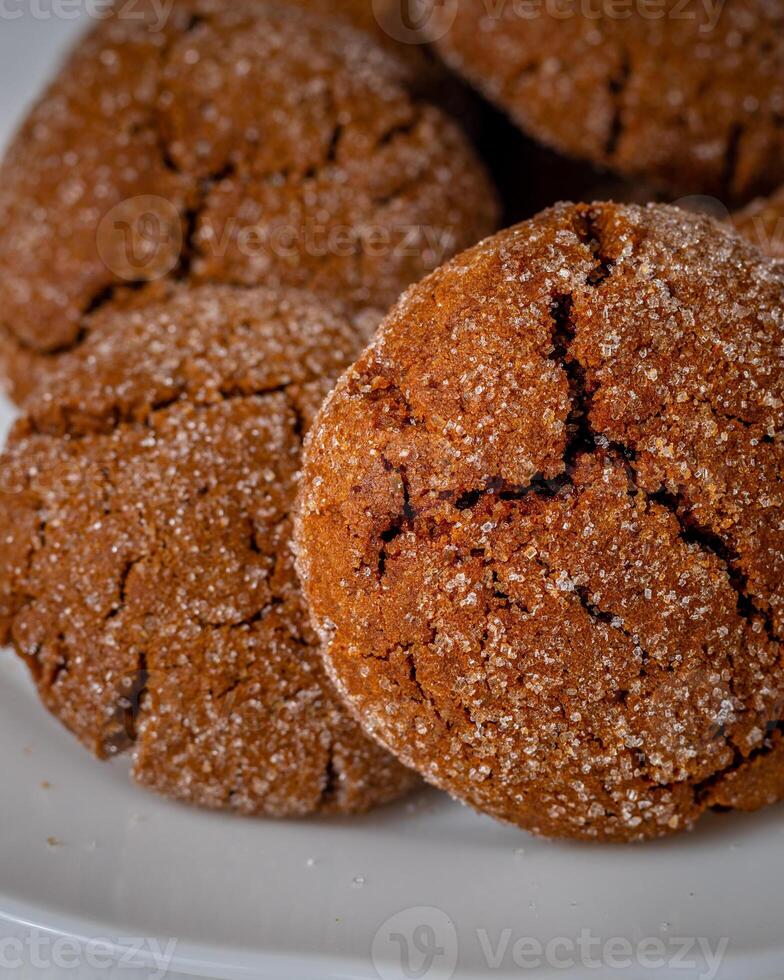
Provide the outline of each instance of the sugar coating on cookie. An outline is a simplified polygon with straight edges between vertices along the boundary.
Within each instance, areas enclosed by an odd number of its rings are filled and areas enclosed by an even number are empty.
[[[358,306],[387,310],[405,288],[450,256],[494,230],[498,207],[492,187],[462,132],[441,111],[411,93],[411,69],[340,19],[253,0],[177,0],[159,24],[153,4],[142,4],[133,18],[119,15],[103,21],[82,41],[24,123],[0,170],[1,358],[6,380],[21,399],[57,354],[81,342],[85,314],[111,301],[115,288],[171,276],[187,281],[304,287]]]
[[[360,349],[363,335],[345,311],[296,292],[208,286],[175,289],[169,297],[140,311],[97,313],[88,341],[65,360],[49,394],[16,425],[3,459],[0,495],[0,631],[30,667],[44,705],[101,758],[129,751],[137,782],[173,797],[206,806],[272,816],[362,811],[403,794],[416,778],[364,735],[339,702],[324,672],[293,568],[289,527],[302,437],[331,381]]]
[[[308,439],[297,529],[300,571],[334,680],[368,731],[433,783],[487,813],[545,835],[617,840],[650,838],[687,828],[709,807],[756,808],[784,796],[782,633],[784,629],[784,447],[784,270],[712,220],[666,206],[560,205],[471,249],[408,291],[374,341],[329,397]]]
[[[625,174],[653,180],[680,193],[708,193],[735,199],[768,192],[784,180],[784,131],[780,123],[784,106],[784,6],[781,0],[734,0],[717,6],[692,0],[618,5],[602,0],[589,10],[575,0],[556,4],[508,2],[491,9],[483,0],[455,0],[434,4],[428,30],[447,62],[468,78],[530,134],[557,149]]]
[[[425,44],[425,35],[421,34],[421,43],[417,43],[416,18],[408,18],[406,0],[285,0],[325,17],[339,17],[356,29],[365,32],[376,42],[406,62],[408,69],[414,73],[414,83],[426,87],[438,84],[449,84],[447,74],[441,63],[430,51]],[[409,20],[413,20],[413,25],[409,27]]]

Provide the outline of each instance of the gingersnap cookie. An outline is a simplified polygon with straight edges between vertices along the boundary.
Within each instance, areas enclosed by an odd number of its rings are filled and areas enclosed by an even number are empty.
[[[404,64],[340,21],[256,1],[178,0],[160,23],[150,4],[102,22],[78,47],[25,123],[0,171],[0,302],[4,371],[18,399],[24,397],[47,366],[83,339],[86,314],[111,302],[115,289],[170,276],[189,281],[305,287],[360,307],[386,309],[409,283],[493,229],[496,213],[495,193],[461,131],[437,109],[411,94]]]
[[[130,751],[134,780],[169,796],[205,806],[271,816],[362,811],[403,794],[416,778],[365,736],[340,703],[326,677],[295,575],[290,547],[290,518],[303,433],[334,377],[356,353],[364,337],[345,311],[294,291],[205,286],[174,289],[168,298],[136,311],[97,313],[84,345],[65,359],[49,393],[17,424],[2,462],[0,513],[0,632],[30,667],[44,705],[101,759]]]
[[[433,5],[428,31],[447,62],[501,107],[527,132],[554,148],[630,176],[646,178],[678,193],[708,193],[740,200],[769,191],[784,180],[784,130],[780,124],[784,98],[784,5],[778,0],[738,0],[716,5],[677,0],[652,5],[640,0],[619,11],[616,4],[602,2],[590,10],[572,0],[552,5],[504,2],[493,10],[480,0],[451,0]]]
[[[300,568],[332,677],[368,732],[433,783],[484,812],[544,835],[624,841],[654,837],[687,828],[709,807],[756,808],[784,796],[782,633],[784,629],[784,370],[784,269],[708,218],[665,206],[560,205],[469,250],[408,291],[368,349],[341,380],[313,426],[307,449],[297,534]]]
[[[778,192],[766,199],[759,199],[734,215],[733,220],[736,229],[765,253],[777,259],[784,258],[784,186]]]

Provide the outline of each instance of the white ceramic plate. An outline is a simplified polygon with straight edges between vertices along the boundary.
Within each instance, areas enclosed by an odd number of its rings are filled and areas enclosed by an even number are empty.
[[[191,810],[156,798],[130,785],[123,763],[103,765],[92,760],[39,706],[23,666],[5,651],[0,657],[0,912],[16,936],[39,936],[39,958],[57,966],[54,936],[106,940],[116,956],[147,964],[148,976],[160,965],[197,976],[273,978],[283,980],[440,978],[601,977],[619,970],[626,977],[721,977],[730,980],[763,980],[781,976],[784,965],[784,809],[775,808],[758,815],[711,817],[694,834],[664,842],[624,848],[547,843],[481,818],[432,792],[362,819],[274,823],[243,820]],[[80,24],[56,17],[4,19],[0,11],[0,136],[4,136],[42,81],[59,49]],[[94,943],[82,949],[81,968],[63,967],[61,975],[85,977],[104,949]],[[17,947],[0,943],[0,974],[4,969]],[[27,10],[27,5],[0,0],[0,10]],[[42,11],[57,11],[57,0],[37,0]],[[60,946],[63,962],[74,963],[68,947]],[[11,419],[10,407],[0,410],[3,428]]]

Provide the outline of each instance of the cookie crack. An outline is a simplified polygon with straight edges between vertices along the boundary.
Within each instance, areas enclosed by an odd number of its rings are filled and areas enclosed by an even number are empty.
[[[471,509],[486,494],[500,494],[503,499],[520,499],[531,494],[553,497],[572,484],[572,473],[578,456],[585,452],[595,452],[597,443],[601,441],[605,448],[612,448],[625,457],[629,453],[625,448],[611,443],[594,431],[590,423],[591,395],[583,366],[571,352],[577,326],[573,317],[574,296],[570,293],[553,295],[550,311],[552,323],[552,351],[550,359],[560,364],[567,378],[570,392],[570,408],[566,422],[568,436],[563,456],[563,473],[553,479],[537,474],[524,486],[511,485],[502,480],[492,479],[484,486],[457,495],[453,493],[442,494],[440,499],[451,500],[458,510]],[[388,472],[394,471],[401,478],[403,503],[400,511],[380,534],[383,545],[379,552],[377,567],[379,579],[385,575],[388,556],[386,545],[399,536],[405,528],[412,525],[419,513],[411,506],[411,495],[404,469],[383,458],[383,465]],[[604,253],[600,231],[590,214],[582,215],[578,234],[595,259],[595,267],[587,278],[588,284],[595,289],[613,273],[614,261]],[[400,386],[396,384],[393,388],[405,407],[409,423],[413,418],[410,405]]]
[[[53,347],[42,349],[19,335],[5,321],[0,326],[4,337],[25,353],[38,358],[53,359],[77,350],[83,343],[89,332],[85,321],[113,303],[121,293],[139,291],[150,284],[145,280],[123,280],[100,288],[88,297],[80,314],[81,323],[72,339]]]
[[[126,676],[127,693],[119,695],[116,700],[114,714],[101,741],[101,751],[104,756],[115,756],[123,753],[132,747],[138,739],[138,726],[148,688],[150,676],[146,653],[142,652],[138,654],[136,668],[133,674]]]
[[[633,644],[635,653],[639,654],[641,665],[639,677],[646,677],[646,668],[653,658],[649,652],[643,646],[639,635],[631,631],[626,627],[622,618],[611,610],[601,608],[595,600],[587,586],[578,583],[569,575],[570,586],[566,591],[572,594],[585,612],[594,623],[600,623],[613,629],[625,637]],[[536,556],[536,562],[551,579],[557,578],[556,570],[540,556]],[[559,577],[563,572],[558,572]]]
[[[386,131],[381,134],[376,143],[376,149],[389,145],[396,139],[401,136],[406,136],[410,135],[417,129],[421,122],[423,114],[421,107],[418,106],[413,109],[411,118],[405,122],[398,123],[389,127]]]
[[[207,411],[219,405],[235,401],[272,398],[281,394],[285,397],[287,407],[294,417],[293,430],[301,444],[307,425],[305,414],[300,406],[292,396],[292,390],[320,379],[315,375],[299,380],[245,388],[240,384],[223,384],[209,390],[210,396],[197,400],[182,383],[170,394],[145,404],[113,405],[103,411],[95,420],[107,424],[98,431],[75,424],[72,410],[67,406],[61,413],[56,434],[67,436],[71,442],[114,434],[123,426],[140,426],[155,431],[154,418],[181,404],[190,405],[197,411]],[[29,434],[46,437],[53,434],[51,426],[46,419],[31,415],[26,418]],[[77,419],[85,415],[80,406],[75,409]]]
[[[379,209],[386,208],[402,199],[412,190],[417,191],[421,185],[425,163],[423,162],[413,170],[398,166],[397,169],[401,178],[391,189],[383,193],[373,193],[370,197],[372,204]],[[395,127],[394,131],[397,137],[412,135],[423,123],[423,111],[419,109],[411,123]],[[360,246],[364,251],[365,237],[362,228],[357,228],[356,233]],[[393,143],[394,139],[386,140],[383,136],[375,148],[375,152],[384,147]]]
[[[777,750],[782,745],[782,732],[784,732],[784,720],[778,720],[768,724],[766,735],[762,745],[745,755],[737,748],[728,743],[734,750],[734,757],[732,763],[693,786],[695,804],[710,808],[721,808],[720,805],[712,804],[710,799],[713,790],[721,784],[727,778],[747,766]]]
[[[552,336],[553,350],[549,358],[561,366],[567,380],[570,396],[570,409],[566,420],[567,440],[563,458],[564,471],[569,474],[580,452],[593,452],[596,447],[596,434],[590,423],[591,395],[587,386],[585,372],[578,359],[572,355],[572,347],[576,334],[576,324],[573,317],[574,300],[572,294],[558,294],[552,299],[551,316],[553,324]]]
[[[756,625],[761,623],[770,642],[781,643],[781,637],[777,634],[773,618],[768,608],[761,608],[758,600],[749,590],[748,578],[739,566],[741,557],[718,533],[698,522],[690,511],[690,506],[683,494],[673,494],[663,487],[653,493],[645,493],[648,502],[662,506],[674,516],[679,526],[681,539],[688,544],[695,544],[704,552],[717,558],[724,568],[730,585],[736,594],[738,615],[754,629]]]
[[[140,558],[127,561],[121,571],[118,583],[118,600],[115,606],[106,617],[107,621],[116,618],[121,615],[126,605],[127,595],[127,587],[130,576],[137,565],[141,564],[146,559],[146,555]]]
[[[759,421],[755,422],[731,412],[716,405],[714,401],[708,398],[691,397],[690,401],[691,405],[707,407],[715,418],[734,423],[751,432],[760,432],[759,441],[770,445],[784,434],[784,430],[777,429],[770,424],[766,425]]]
[[[637,493],[642,493],[648,502],[659,503],[671,512],[678,523],[682,540],[717,558],[723,565],[730,585],[737,595],[738,614],[754,631],[756,623],[761,622],[771,642],[781,643],[781,638],[776,632],[772,616],[749,591],[747,578],[739,568],[740,557],[721,536],[710,528],[702,527],[686,512],[689,503],[682,497],[674,497],[664,489],[652,494],[640,486],[635,464],[637,451],[622,442],[609,440],[593,429],[590,419],[592,393],[587,384],[585,369],[573,351],[577,328],[573,315],[574,294],[562,294],[554,297],[552,311],[554,325],[552,358],[561,363],[569,382],[572,404],[568,423],[572,430],[564,456],[564,464],[567,472],[581,452],[596,452],[597,445],[616,451],[623,460],[627,474]],[[601,230],[588,212],[584,218],[583,242],[593,251],[597,261],[596,269],[588,278],[589,286],[597,289],[612,273],[614,264],[604,251]]]
[[[726,142],[720,182],[720,186],[730,193],[735,193],[735,182],[739,167],[742,142],[745,132],[745,124],[736,121],[730,128]]]
[[[414,645],[400,648],[405,657],[408,668],[408,679],[418,693],[418,700],[423,701],[430,706],[431,710],[438,720],[444,727],[446,731],[451,731],[455,724],[444,715],[432,694],[426,689],[419,678],[418,671],[418,666],[414,652]],[[463,713],[470,725],[476,727],[477,723],[473,716],[469,707],[462,698],[457,697],[457,705]],[[435,641],[438,635],[437,630],[431,642]]]
[[[236,166],[230,161],[216,171],[199,179],[194,202],[181,213],[183,232],[182,246],[176,267],[170,275],[175,281],[187,281],[191,275],[195,261],[202,255],[198,240],[201,229],[201,220],[208,206],[211,193],[219,184],[235,175]]]
[[[624,95],[631,79],[632,69],[630,54],[629,50],[625,48],[621,52],[621,64],[615,75],[610,78],[607,85],[609,97],[613,106],[613,113],[606,140],[604,150],[605,156],[610,159],[615,156],[624,133]]]
[[[411,504],[411,493],[407,473],[404,467],[396,466],[385,457],[382,457],[382,463],[386,471],[396,474],[401,483],[402,503],[400,511],[389,523],[379,536],[382,543],[377,560],[377,571],[379,579],[384,578],[388,556],[387,545],[401,535],[406,527],[411,527],[416,517],[416,513]]]
[[[580,223],[576,229],[582,243],[592,254],[596,263],[595,267],[587,277],[587,285],[595,288],[599,286],[611,276],[616,265],[616,261],[607,253],[604,247],[604,237],[601,228],[594,215],[589,209],[579,213],[578,219]]]
[[[122,689],[118,690],[107,706],[110,717],[97,736],[96,753],[103,757],[116,756],[130,750],[137,741],[139,720],[143,712],[152,674],[170,669],[163,665],[150,666],[146,652],[138,653],[136,669],[130,674],[126,674]],[[285,593],[270,587],[273,597],[263,608],[238,622],[228,623],[214,623],[190,619],[200,629],[209,631],[250,629],[286,601]],[[122,566],[117,577],[117,601],[103,619],[104,626],[121,615],[127,603],[128,582],[135,568],[156,555],[155,547],[152,552],[126,561]],[[27,554],[28,573],[36,554],[46,548],[47,515],[39,502],[37,510],[38,520]],[[52,676],[46,679],[46,686],[51,687],[63,673],[67,673],[69,663],[68,648],[62,633],[57,638],[60,649],[59,661],[53,667]],[[17,622],[20,615],[40,597],[28,593],[13,612],[12,623]],[[42,668],[39,659],[40,650],[36,650],[31,657],[25,656],[37,681],[41,683]],[[265,390],[261,395],[283,392],[289,405],[295,410],[290,398],[289,384]],[[300,632],[288,634],[291,641],[302,647],[311,647]],[[117,489],[110,475],[104,468],[103,475],[107,489]],[[290,509],[274,525],[280,526],[290,519]],[[247,397],[244,392],[226,394],[226,401],[236,397]],[[233,686],[238,687],[247,678],[239,678]],[[275,573],[272,569],[267,576],[268,583]],[[105,514],[111,513],[108,505]]]
[[[549,481],[539,475],[522,487],[505,486],[502,481],[490,480],[485,486],[461,493],[442,495],[442,499],[450,499],[458,510],[471,509],[484,495],[498,493],[506,499],[520,499],[530,494],[555,495],[573,484],[574,467],[579,457],[585,454],[595,454],[599,448],[614,453],[623,464],[635,494],[642,494],[649,503],[660,504],[672,513],[678,523],[682,540],[717,558],[724,568],[730,585],[737,596],[738,615],[754,630],[761,622],[770,642],[781,643],[771,614],[750,592],[747,578],[739,568],[740,557],[720,535],[708,528],[701,527],[682,512],[688,505],[684,498],[674,498],[663,489],[653,494],[640,486],[636,464],[637,450],[623,442],[609,439],[594,429],[590,421],[593,393],[586,377],[586,370],[573,350],[578,327],[574,315],[574,293],[556,293],[551,300],[552,351],[548,358],[560,364],[566,376],[570,395],[570,408],[566,420],[567,438],[563,456],[563,474]],[[613,273],[615,262],[605,251],[601,229],[589,211],[581,216],[581,224],[577,230],[582,242],[594,254],[596,265],[585,279],[591,289],[599,288]],[[418,517],[410,502],[410,495],[404,485],[404,507],[381,535],[385,545],[393,540]],[[383,576],[389,554],[384,546],[379,555],[379,574]],[[385,467],[395,468],[386,460]]]
[[[322,778],[322,785],[317,809],[325,810],[339,804],[342,776],[337,758],[336,746],[334,742],[330,741]]]

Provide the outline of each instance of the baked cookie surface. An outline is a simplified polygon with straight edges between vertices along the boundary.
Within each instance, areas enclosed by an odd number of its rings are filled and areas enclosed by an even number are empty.
[[[414,83],[423,90],[430,86],[448,84],[448,77],[439,60],[424,44],[424,35],[421,43],[414,42],[417,35],[415,26],[408,26],[407,0],[286,0],[326,17],[339,17],[356,29],[365,32],[377,43],[405,62],[414,75]]]
[[[361,811],[395,798],[411,787],[416,778],[365,736],[337,699],[325,674],[295,576],[290,546],[291,515],[302,435],[335,376],[362,347],[363,335],[347,313],[298,292],[206,286],[174,289],[167,298],[135,311],[96,313],[88,340],[64,362],[49,394],[17,424],[2,460],[0,514],[0,628],[30,668],[44,704],[99,758],[130,751],[134,780],[169,796],[201,805],[272,816]]]
[[[614,840],[644,839],[684,829],[710,807],[756,808],[784,795],[781,634],[784,630],[783,272],[728,229],[671,207],[560,205],[469,250],[410,290],[324,405],[306,448],[297,536],[301,578],[323,641],[329,672],[367,730],[431,782],[485,812],[545,835]]]
[[[780,124],[784,97],[784,4],[779,0],[733,0],[717,5],[669,0],[663,4],[634,3],[622,9],[601,2],[587,14],[584,3],[503,3],[492,9],[480,0],[455,0],[434,4],[429,30],[446,61],[506,111],[524,130],[554,148],[630,176],[651,180],[680,194],[709,193],[727,199],[748,199],[756,193],[766,193],[784,181],[784,132]]]
[[[387,308],[411,282],[494,229],[497,211],[494,191],[462,132],[442,112],[411,93],[409,68],[341,21],[254,0],[177,0],[160,25],[145,5],[146,19],[117,17],[101,22],[78,46],[24,124],[2,166],[0,188],[0,261],[5,272],[0,287],[0,355],[6,380],[17,399],[23,399],[57,355],[81,342],[86,314],[112,301],[115,289],[169,276],[185,281],[304,287],[361,307]]]

